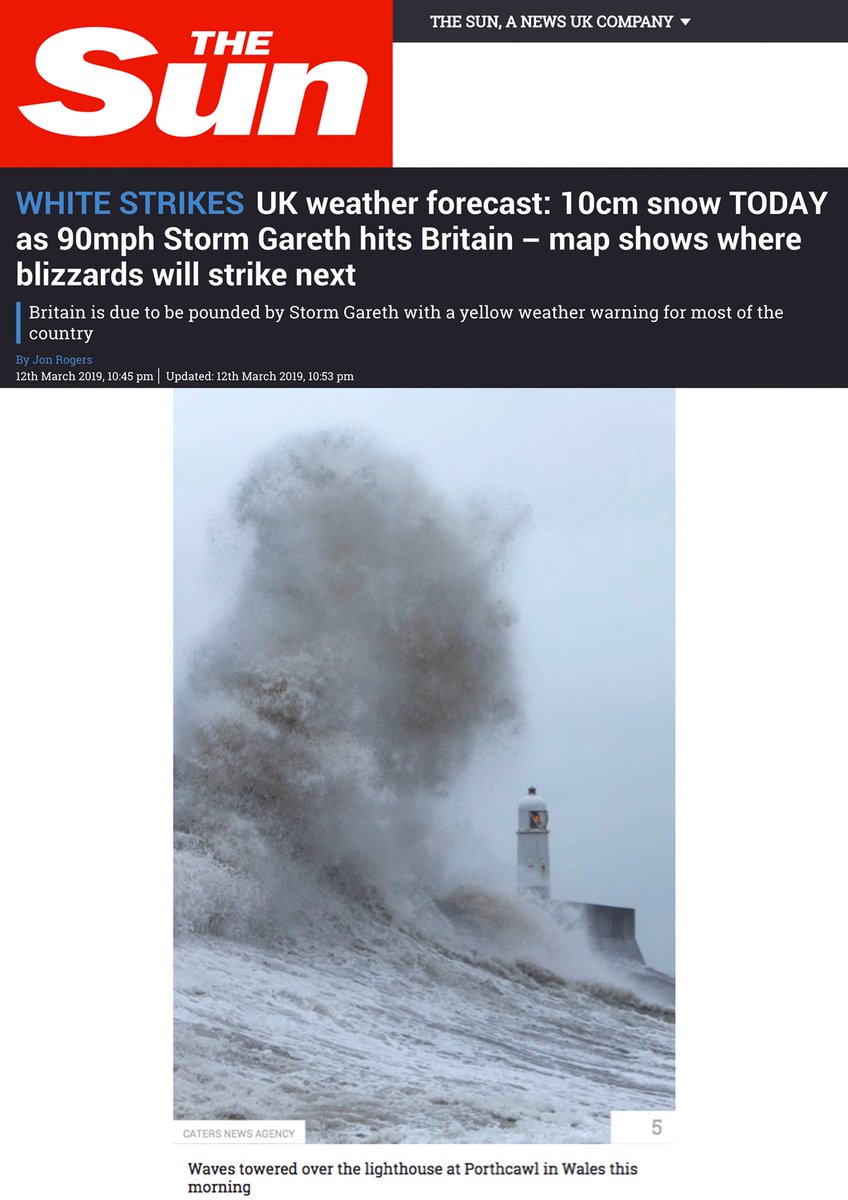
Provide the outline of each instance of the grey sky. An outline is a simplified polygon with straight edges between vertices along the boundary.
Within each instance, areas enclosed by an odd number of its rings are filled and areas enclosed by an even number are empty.
[[[178,678],[195,646],[225,605],[235,569],[213,544],[224,535],[227,500],[257,456],[290,434],[341,427],[363,431],[388,450],[412,459],[432,486],[458,504],[483,496],[498,509],[530,509],[511,553],[504,587],[517,613],[516,649],[525,721],[517,735],[483,745],[462,785],[480,802],[481,841],[495,877],[514,878],[516,808],[529,784],[535,785],[551,810],[552,893],[557,897],[636,906],[638,937],[647,961],[664,970],[673,970],[674,600],[674,424],[672,391],[463,390],[293,391],[180,391],[175,394],[175,656]]]

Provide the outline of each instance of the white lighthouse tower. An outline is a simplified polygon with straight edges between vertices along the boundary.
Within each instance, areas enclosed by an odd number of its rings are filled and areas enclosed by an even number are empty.
[[[546,806],[538,798],[535,787],[529,787],[527,796],[519,806],[517,838],[517,884],[519,891],[528,892],[545,899],[550,899],[550,869],[548,843],[548,812]]]

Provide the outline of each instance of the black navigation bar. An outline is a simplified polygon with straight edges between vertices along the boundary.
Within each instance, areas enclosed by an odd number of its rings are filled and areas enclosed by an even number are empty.
[[[399,42],[683,42],[843,42],[848,40],[848,5],[837,0],[723,0],[674,0],[666,6],[659,0],[540,0],[519,4],[504,0],[445,0],[439,3],[427,3],[422,0],[394,0],[394,41]]]

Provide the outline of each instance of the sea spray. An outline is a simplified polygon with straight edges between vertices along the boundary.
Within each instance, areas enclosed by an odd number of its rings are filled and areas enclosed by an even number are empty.
[[[413,466],[358,436],[332,431],[290,440],[262,459],[244,480],[233,502],[233,519],[249,544],[243,579],[231,611],[196,656],[177,709],[177,921],[179,928],[234,933],[263,933],[287,916],[321,909],[323,920],[333,895],[369,897],[372,903],[401,887],[410,892],[437,874],[439,799],[465,764],[479,731],[513,722],[517,711],[510,651],[511,612],[501,593],[500,568],[515,522],[492,517],[483,508],[460,512],[434,493]]]

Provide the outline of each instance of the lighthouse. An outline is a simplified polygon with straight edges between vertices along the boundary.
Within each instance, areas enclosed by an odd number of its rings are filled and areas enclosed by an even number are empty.
[[[519,806],[518,813],[517,848],[517,884],[519,891],[527,892],[547,900],[550,896],[550,870],[548,840],[548,811],[537,795],[535,787],[530,787],[526,797]]]

